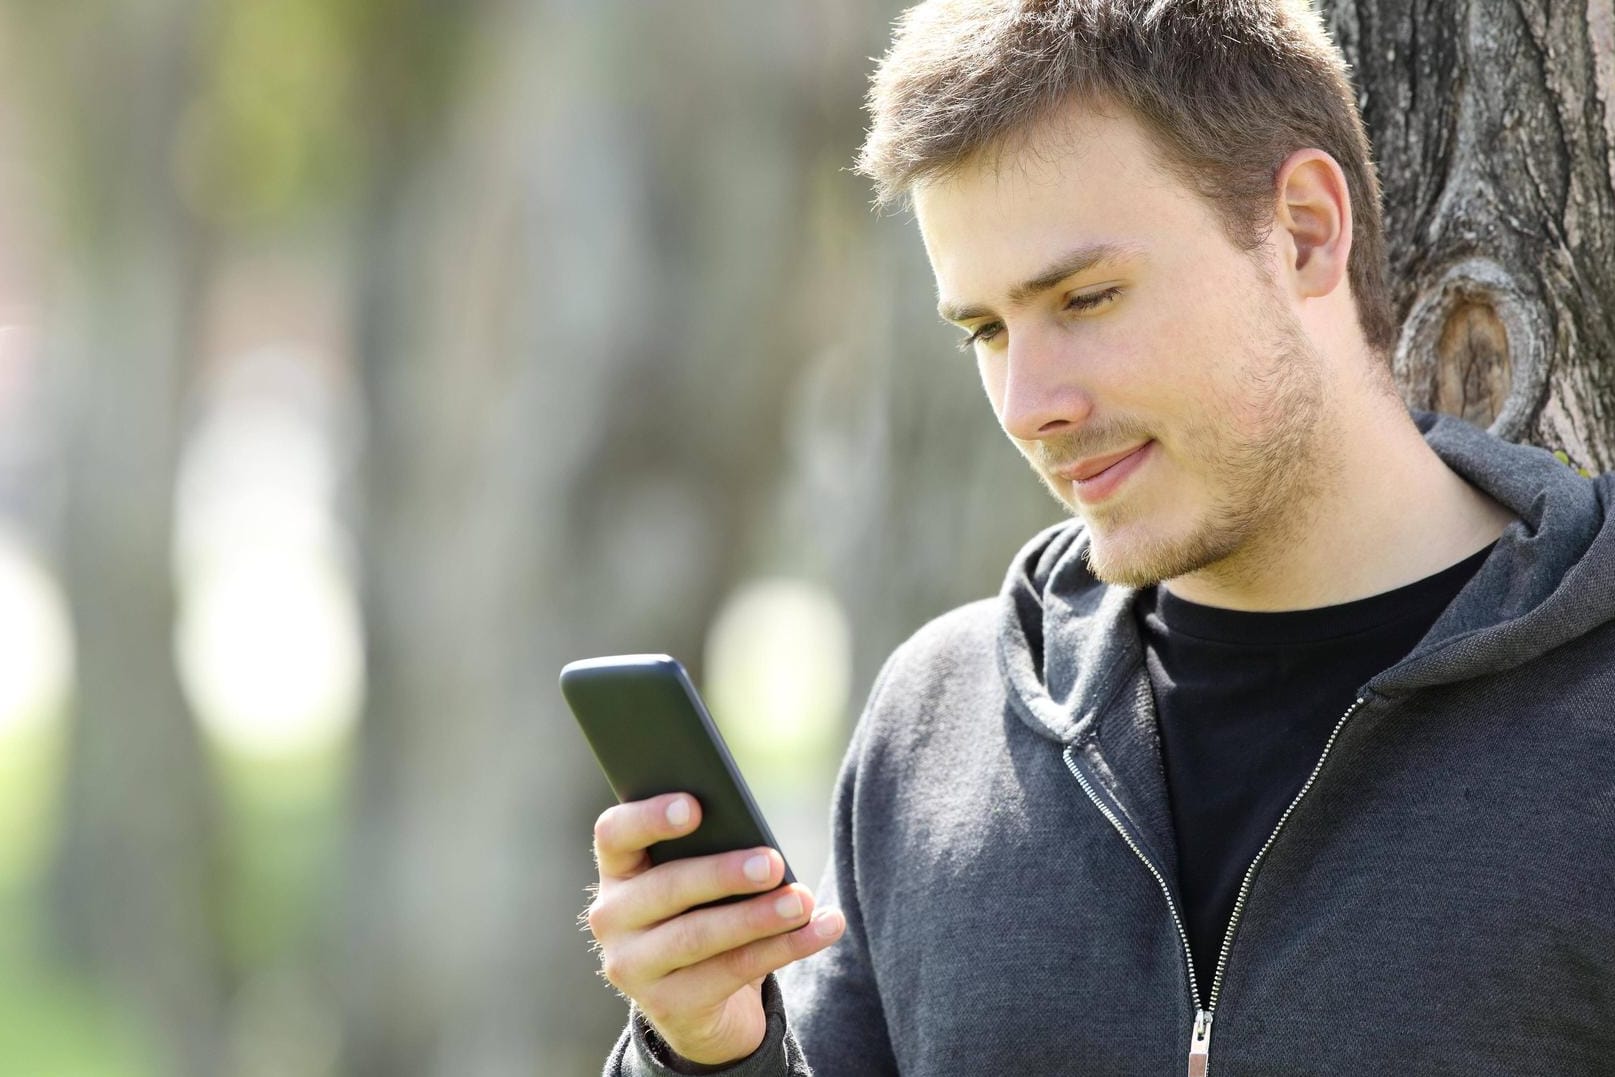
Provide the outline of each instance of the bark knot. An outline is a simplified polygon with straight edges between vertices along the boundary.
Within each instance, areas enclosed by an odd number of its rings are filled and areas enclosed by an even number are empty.
[[[1517,439],[1527,432],[1540,409],[1546,389],[1548,357],[1552,354],[1551,335],[1540,303],[1506,269],[1490,259],[1476,257],[1452,265],[1433,284],[1421,290],[1405,322],[1392,366],[1407,401],[1414,406],[1459,416],[1506,438]]]

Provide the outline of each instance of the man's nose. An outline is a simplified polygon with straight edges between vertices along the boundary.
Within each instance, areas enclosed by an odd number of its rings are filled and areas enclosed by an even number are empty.
[[[1029,441],[1058,434],[1081,425],[1092,411],[1092,399],[1083,379],[1080,359],[1069,341],[1055,332],[1034,335],[1022,334],[1020,341],[1013,339],[1001,361],[1005,363],[1000,422],[1008,435],[1018,440]]]

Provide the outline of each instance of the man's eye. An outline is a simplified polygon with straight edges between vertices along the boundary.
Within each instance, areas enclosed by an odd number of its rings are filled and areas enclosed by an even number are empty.
[[[988,342],[998,335],[1002,328],[1002,324],[996,321],[985,323],[966,336],[959,345],[960,351],[970,351],[979,342]]]
[[[1113,286],[1099,292],[1072,296],[1067,303],[1067,309],[1082,312],[1090,311],[1105,305],[1117,297],[1121,290],[1120,286]]]
[[[1094,293],[1078,294],[1071,297],[1067,300],[1065,309],[1081,313],[1089,312],[1103,307],[1118,297],[1122,289],[1119,284]],[[959,343],[959,350],[968,352],[978,343],[990,342],[997,337],[1003,328],[1001,322],[994,321],[985,323],[969,334]]]

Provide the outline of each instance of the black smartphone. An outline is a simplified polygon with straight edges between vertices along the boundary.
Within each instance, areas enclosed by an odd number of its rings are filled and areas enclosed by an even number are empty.
[[[692,834],[654,844],[647,851],[653,863],[761,846],[780,849],[708,711],[680,663],[664,654],[596,657],[567,663],[560,673],[560,687],[618,801],[636,801],[678,790],[693,795],[701,805],[701,823]],[[796,881],[786,861],[783,883]],[[736,901],[752,895],[739,895],[722,900]]]

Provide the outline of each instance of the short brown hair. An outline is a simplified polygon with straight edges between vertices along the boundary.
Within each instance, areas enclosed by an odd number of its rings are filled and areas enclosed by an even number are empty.
[[[1134,114],[1153,135],[1165,167],[1208,201],[1221,218],[1232,242],[1250,251],[1263,244],[1271,224],[1276,170],[1295,149],[1320,148],[1338,161],[1349,184],[1354,229],[1348,274],[1364,338],[1377,351],[1387,355],[1397,335],[1389,295],[1378,183],[1344,60],[1306,0],[925,0],[900,16],[891,47],[876,69],[867,101],[871,124],[857,167],[874,181],[882,205],[907,197],[917,183],[941,177],[1034,124],[1071,99],[1116,103]]]

